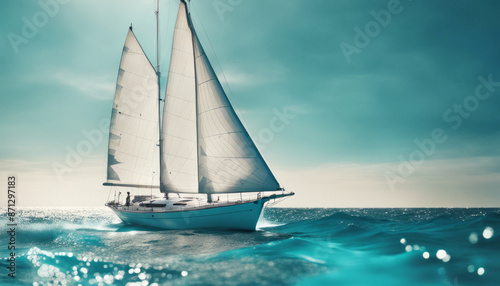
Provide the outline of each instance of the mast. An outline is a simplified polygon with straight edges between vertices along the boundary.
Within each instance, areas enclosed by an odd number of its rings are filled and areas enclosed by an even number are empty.
[[[159,0],[157,0],[157,5],[155,13],[156,17],[156,70],[158,89],[158,121],[159,143],[159,154],[160,169],[159,171],[161,175],[162,161],[162,140],[163,142],[161,127],[161,106],[160,108],[161,102],[161,77],[159,57],[160,54],[159,49]],[[166,197],[168,200],[168,194],[167,192]]]

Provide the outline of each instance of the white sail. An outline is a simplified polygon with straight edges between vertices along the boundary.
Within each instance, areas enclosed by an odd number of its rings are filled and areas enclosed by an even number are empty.
[[[233,109],[193,29],[193,34],[197,88],[197,103],[199,171],[199,193],[257,192],[264,191],[276,191],[279,187],[278,183]]]
[[[117,81],[111,121],[108,153],[107,184],[116,185],[144,186],[149,185],[158,185],[159,153],[157,145],[158,141],[158,87],[156,73],[130,28],[127,36],[122,55]]]
[[[185,3],[180,2],[174,35],[170,66],[168,77],[163,116],[162,167],[160,188],[162,192],[174,192],[197,193],[198,189],[197,152],[195,76],[192,35],[188,22]]]
[[[198,39],[189,14],[186,0],[181,0],[175,28],[162,120],[160,116],[160,76],[157,44],[157,70],[153,68],[130,28],[123,51],[117,83],[110,130],[107,178],[105,185],[140,188],[148,188],[159,184],[162,193],[206,193],[206,201],[197,196],[156,198],[151,192],[151,199],[133,203],[142,197],[135,197],[131,205],[122,205],[119,196],[106,204],[126,223],[171,229],[212,228],[254,230],[266,204],[270,200],[290,196],[294,194],[251,195],[239,196],[239,200],[222,200],[212,201],[213,193],[228,193],[274,191],[278,190],[279,185],[234,111],[215,74]],[[157,28],[159,19],[159,0],[156,12]]]

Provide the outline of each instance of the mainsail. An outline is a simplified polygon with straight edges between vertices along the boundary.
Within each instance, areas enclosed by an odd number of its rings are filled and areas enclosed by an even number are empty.
[[[168,78],[163,116],[162,134],[163,140],[162,157],[161,192],[174,192],[197,193],[198,189],[196,113],[196,103],[195,78],[192,35],[188,22],[185,3],[180,2],[178,15],[175,27],[172,52]]]
[[[164,108],[162,169],[160,180],[161,191],[166,193],[170,192],[219,193],[274,191],[280,187],[278,183],[233,109],[199,41],[193,26],[184,0],[180,4],[175,31],[165,104]]]
[[[107,170],[107,185],[130,186],[142,187],[158,184],[159,171],[159,154],[157,145],[159,140],[158,129],[158,83],[155,71],[130,28],[128,32],[122,54],[112,112],[109,141]]]

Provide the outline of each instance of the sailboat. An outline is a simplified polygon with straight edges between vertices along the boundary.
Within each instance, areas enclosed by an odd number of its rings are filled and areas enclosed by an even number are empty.
[[[153,66],[136,38],[131,25],[128,32],[122,54],[117,80],[110,127],[107,167],[107,179],[104,185],[132,190],[149,189],[158,189],[165,197],[143,196],[134,196],[132,203],[128,194],[126,204],[121,203],[120,194],[106,204],[124,223],[168,229],[212,228],[225,229],[255,230],[264,209],[270,201],[275,202],[295,194],[286,191],[281,187],[238,117],[227,97],[197,36],[191,17],[189,3],[184,0],[180,0],[174,32],[165,96],[162,101],[160,79],[158,37],[159,1],[156,9],[157,67]],[[163,101],[163,113],[159,112]]]

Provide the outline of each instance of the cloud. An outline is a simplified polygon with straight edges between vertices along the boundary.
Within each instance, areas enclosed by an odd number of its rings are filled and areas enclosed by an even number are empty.
[[[241,86],[245,87],[250,86],[257,86],[272,82],[277,80],[276,78],[266,77],[263,75],[245,72],[233,70],[230,70],[223,73],[218,73],[220,74],[219,78],[223,84],[226,84],[226,80],[229,86]]]
[[[110,79],[109,76],[103,76],[93,75],[91,76],[79,74],[67,71],[60,71],[56,72],[52,79],[57,83],[61,85],[65,85],[78,91],[82,94],[89,97],[101,100],[107,100],[111,99],[114,93],[115,84],[114,80]]]

